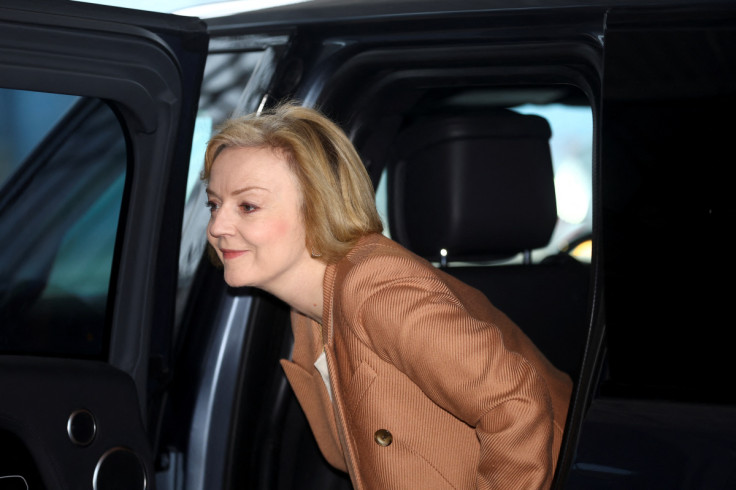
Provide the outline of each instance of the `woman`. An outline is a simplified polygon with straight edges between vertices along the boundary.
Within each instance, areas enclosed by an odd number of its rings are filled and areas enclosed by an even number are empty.
[[[223,265],[225,281],[232,286],[255,286],[290,304],[295,342],[292,359],[281,363],[328,463],[350,474],[355,489],[514,488],[545,488],[551,484],[571,391],[570,377],[553,368],[528,338],[481,294],[380,234],[382,225],[375,207],[372,184],[357,153],[341,129],[314,110],[287,104],[265,114],[228,121],[208,144],[204,171],[211,212],[207,239]]]

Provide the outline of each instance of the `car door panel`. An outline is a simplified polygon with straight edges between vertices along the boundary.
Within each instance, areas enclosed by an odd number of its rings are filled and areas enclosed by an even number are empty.
[[[124,146],[124,179],[114,239],[109,284],[100,331],[102,347],[91,352],[73,349],[52,354],[32,343],[20,349],[10,343],[0,344],[0,447],[29,455],[0,463],[0,475],[19,475],[48,489],[92,488],[109,488],[112,484],[133,488],[152,488],[154,475],[151,413],[159,404],[149,391],[149,356],[158,356],[157,369],[164,370],[174,310],[181,217],[192,132],[207,41],[205,25],[194,19],[67,2],[7,2],[0,6],[0,88],[74,95],[105,106],[115,114]],[[48,183],[34,187],[10,176],[2,191],[23,201],[30,219],[50,206],[62,206],[61,193],[53,192],[52,178],[27,169],[47,167],[59,142],[75,135],[64,125],[56,128],[14,175],[27,175],[29,182]],[[66,150],[69,158],[89,158],[74,164],[80,167],[54,185],[63,186],[101,163],[97,155],[84,155],[95,145],[100,122],[90,122],[87,136],[74,142],[81,151]],[[22,226],[34,226],[33,220],[20,223],[7,217],[17,209],[6,199],[0,203],[0,235],[11,237],[5,245],[22,244]],[[37,242],[47,241],[52,259],[57,259],[63,234],[53,238],[40,232]],[[24,247],[17,264],[48,260]],[[21,314],[15,328],[34,330],[43,326]],[[13,295],[0,290],[8,311],[21,311],[26,303],[12,303]],[[71,330],[64,341],[84,343],[90,332]],[[50,273],[47,267],[40,275],[39,290],[47,291]],[[12,276],[13,264],[8,262],[1,271],[3,278]],[[84,207],[68,207],[84,218]],[[78,228],[90,223],[75,217]],[[0,331],[11,323],[0,318]],[[80,107],[70,110],[83,120]],[[151,337],[158,339],[152,352]],[[78,192],[93,192],[90,186]]]
[[[119,467],[109,460],[100,462],[102,455],[112,450],[129,450],[134,454],[139,466],[125,465],[126,471],[137,471],[144,475],[153,475],[152,456],[138,405],[135,387],[130,376],[104,362],[30,357],[3,356],[0,360],[0,383],[4,393],[1,423],[4,429],[13,433],[21,439],[32,456],[40,476],[46,488],[89,488],[95,480],[95,472],[103,471],[105,478],[124,478]],[[31,481],[38,477],[21,472],[2,461],[0,468],[4,475],[20,474]],[[81,410],[88,414],[89,428],[77,414]],[[12,448],[4,444],[4,451]]]
[[[600,354],[590,353],[590,390],[579,403],[587,412],[579,419],[574,415],[568,439],[578,443],[566,488],[588,488],[605,482],[607,488],[731,488],[736,480],[734,465],[736,414],[734,393],[730,388],[732,348],[724,322],[729,316],[734,287],[720,279],[734,275],[733,261],[713,251],[724,245],[734,218],[731,185],[735,174],[727,156],[731,153],[729,116],[736,108],[736,63],[732,54],[736,46],[736,10],[726,5],[622,8],[608,11],[604,44],[604,70],[599,128],[600,165],[597,170],[600,219],[601,292],[595,320]]]

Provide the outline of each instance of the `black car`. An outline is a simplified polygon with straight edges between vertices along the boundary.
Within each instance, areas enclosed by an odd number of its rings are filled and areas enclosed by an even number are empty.
[[[343,127],[359,151],[374,182],[389,236],[482,291],[523,329],[554,364],[570,374],[575,385],[554,487],[575,489],[736,488],[736,397],[731,337],[734,266],[727,251],[736,217],[731,136],[736,103],[736,6],[733,2],[576,0],[354,1],[322,0],[204,20],[73,2],[2,0],[0,16],[0,487],[39,489],[348,489],[351,480],[325,463],[277,361],[290,355],[292,341],[287,306],[259,290],[228,288],[207,257],[204,231],[208,216],[200,173],[204,146],[213,129],[228,116],[258,111],[287,99],[319,108]]]

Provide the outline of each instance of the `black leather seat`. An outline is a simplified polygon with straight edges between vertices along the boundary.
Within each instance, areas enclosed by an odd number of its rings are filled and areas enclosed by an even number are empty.
[[[488,298],[518,324],[555,365],[576,378],[586,339],[589,266],[567,256],[553,256],[538,264],[529,264],[530,250],[547,246],[557,220],[553,172],[549,147],[550,127],[545,119],[504,110],[494,112],[468,116],[436,115],[417,121],[401,133],[395,146],[395,158],[388,166],[388,194],[390,230],[393,238],[423,257],[439,263],[448,262],[447,272],[484,292]],[[486,265],[490,262],[515,256],[524,253],[526,263],[511,265]]]

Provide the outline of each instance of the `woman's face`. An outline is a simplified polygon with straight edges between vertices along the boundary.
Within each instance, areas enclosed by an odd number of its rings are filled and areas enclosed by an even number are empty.
[[[305,230],[301,214],[302,195],[296,178],[281,155],[271,148],[226,148],[217,157],[212,165],[207,191],[211,216],[208,227],[208,240],[224,265],[224,279],[231,287],[254,286],[276,294],[281,286],[298,279],[300,272],[312,258],[306,247]]]

